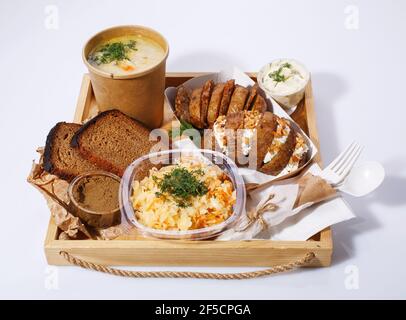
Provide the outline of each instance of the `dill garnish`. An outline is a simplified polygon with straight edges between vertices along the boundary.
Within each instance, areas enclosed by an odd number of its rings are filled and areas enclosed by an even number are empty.
[[[290,63],[286,62],[275,71],[269,74],[269,77],[273,79],[272,80],[276,82],[275,87],[279,82],[283,82],[289,79],[282,74],[281,73],[283,69],[284,68],[288,68],[290,69],[292,67]]]
[[[131,40],[126,43],[120,42],[116,42],[108,43],[100,47],[90,58],[92,60],[98,64],[98,65],[103,64],[107,64],[116,61],[129,60],[128,54],[130,50],[136,50],[136,40]]]
[[[170,196],[176,203],[180,207],[184,208],[190,206],[192,197],[201,196],[205,195],[208,191],[208,189],[204,183],[198,179],[198,176],[204,175],[204,171],[201,169],[190,171],[183,167],[178,166],[168,173],[164,174],[163,178],[159,179],[153,175],[153,179],[157,184],[160,190],[160,191],[155,193],[157,197],[164,196]]]

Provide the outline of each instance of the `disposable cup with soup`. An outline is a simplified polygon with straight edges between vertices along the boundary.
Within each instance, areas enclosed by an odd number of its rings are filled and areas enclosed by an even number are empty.
[[[163,117],[166,61],[169,51],[168,43],[162,35],[155,30],[142,26],[131,25],[127,26],[118,26],[101,31],[88,40],[83,49],[82,58],[89,71],[91,81],[97,104],[101,111],[117,109],[138,120],[151,128],[156,128],[161,125]]]
[[[308,83],[311,76],[303,64],[293,59],[278,59],[267,64],[261,68],[257,76],[257,80],[260,87],[267,95],[271,97],[286,109],[294,108],[303,99],[306,86]]]

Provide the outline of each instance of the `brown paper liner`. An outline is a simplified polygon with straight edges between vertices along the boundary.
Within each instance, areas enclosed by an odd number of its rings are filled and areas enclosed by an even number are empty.
[[[122,231],[119,226],[114,226],[104,229],[92,228],[85,225],[80,219],[69,212],[63,202],[67,203],[67,191],[69,184],[67,181],[61,179],[54,175],[50,174],[43,169],[42,162],[43,147],[37,149],[41,156],[39,163],[33,162],[32,168],[27,180],[32,185],[41,192],[45,199],[50,210],[55,223],[62,232],[61,232],[58,238],[62,240],[83,239],[113,239],[122,234]]]
[[[299,190],[298,195],[294,207],[295,208],[308,203],[318,203],[332,198],[337,195],[336,191],[332,186],[319,176],[315,176],[311,173],[307,173],[298,179]]]

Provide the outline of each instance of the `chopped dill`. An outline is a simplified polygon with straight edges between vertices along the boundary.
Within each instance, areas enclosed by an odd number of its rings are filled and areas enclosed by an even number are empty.
[[[136,40],[131,40],[126,43],[120,42],[116,42],[108,43],[100,47],[90,58],[92,60],[98,65],[103,64],[107,64],[116,61],[129,60],[128,53],[132,50],[136,50]]]
[[[204,176],[204,171],[200,169],[190,171],[183,167],[178,166],[168,173],[164,174],[163,178],[159,179],[155,176],[152,177],[159,187],[160,191],[155,193],[156,197],[166,196],[170,196],[176,203],[179,207],[184,208],[190,206],[192,197],[201,196],[205,195],[208,191],[208,189],[204,182],[200,181],[197,176]]]
[[[283,68],[288,68],[290,69],[292,67],[290,63],[286,62],[275,71],[269,74],[269,77],[273,79],[272,80],[276,82],[275,87],[279,82],[283,82],[287,80],[288,78],[284,75],[282,73]]]

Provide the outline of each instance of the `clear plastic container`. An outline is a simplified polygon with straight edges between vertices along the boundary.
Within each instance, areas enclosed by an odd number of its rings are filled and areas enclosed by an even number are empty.
[[[221,153],[215,151],[199,149],[180,149],[176,150],[169,150],[148,154],[134,161],[126,170],[122,178],[120,188],[120,204],[122,216],[121,221],[123,229],[130,233],[132,228],[136,228],[142,235],[164,239],[176,239],[199,240],[211,238],[219,235],[232,226],[236,222],[243,212],[245,208],[246,194],[243,178],[239,174],[235,163],[229,158]],[[148,175],[150,169],[154,167],[159,168],[177,163],[181,157],[188,160],[201,162],[202,161],[209,165],[217,165],[230,179],[236,192],[236,202],[233,207],[233,212],[228,219],[218,224],[209,227],[184,231],[154,229],[146,226],[139,222],[133,208],[130,198],[132,194],[132,185],[135,180],[141,180]],[[123,224],[126,224],[125,228]]]

